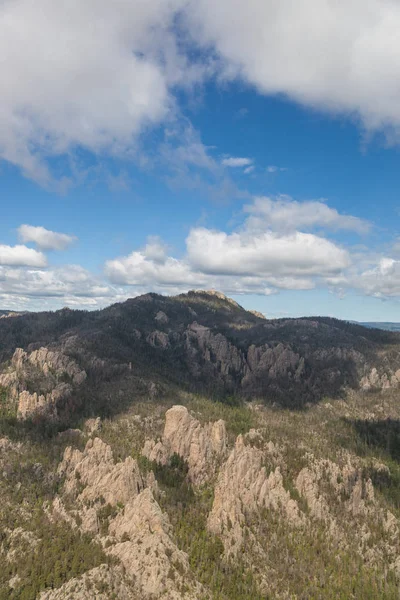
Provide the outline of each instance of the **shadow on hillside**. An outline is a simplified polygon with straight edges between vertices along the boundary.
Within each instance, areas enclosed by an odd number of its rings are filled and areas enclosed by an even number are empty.
[[[343,446],[364,458],[371,459],[363,469],[364,478],[370,478],[376,490],[396,509],[400,511],[400,419],[387,419],[376,421],[342,419],[350,428],[350,435],[343,440]]]
[[[400,420],[387,418],[387,419],[375,421],[367,420],[351,420],[345,419],[345,422],[351,425],[354,436],[354,449],[356,453],[363,456],[367,456],[373,452],[384,455],[393,460],[400,463]]]

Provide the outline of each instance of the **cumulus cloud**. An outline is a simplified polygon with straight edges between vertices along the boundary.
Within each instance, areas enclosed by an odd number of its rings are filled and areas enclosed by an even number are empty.
[[[64,250],[76,240],[76,237],[65,234],[52,231],[40,226],[34,226],[23,224],[18,229],[18,235],[20,240],[24,243],[34,242],[41,250]]]
[[[54,300],[63,304],[84,305],[94,305],[110,303],[117,297],[119,297],[120,291],[103,282],[79,265],[65,265],[61,267],[51,268],[45,270],[38,268],[18,268],[0,266],[0,297],[19,303],[19,307],[26,303],[32,303],[36,300],[42,299],[48,301]]]
[[[191,228],[186,240],[186,252],[182,258],[173,257],[159,238],[150,238],[144,248],[106,262],[105,273],[109,280],[118,285],[145,286],[151,289],[182,291],[195,287],[220,289],[227,293],[246,293],[269,294],[288,289],[302,290],[315,288],[319,281],[340,276],[351,264],[351,257],[348,251],[322,236],[295,230],[292,222],[283,226],[283,215],[279,213],[282,201],[290,209],[290,199],[280,200],[276,206],[268,207],[275,218],[266,220],[264,199],[256,199],[252,205],[246,207],[247,217],[239,230],[230,233],[201,227]],[[315,225],[315,219],[311,222],[303,216],[302,225]],[[331,218],[340,222],[340,215],[335,212]],[[294,218],[289,211],[289,220]],[[299,213],[299,208],[295,206],[295,212]],[[320,217],[319,223],[324,219]]]
[[[78,2],[56,3],[51,0],[40,0],[40,10],[29,0],[11,0],[0,4],[0,75],[2,83],[2,104],[0,112],[0,156],[21,167],[27,175],[47,184],[50,176],[47,165],[43,159],[50,155],[66,153],[78,145],[95,152],[120,153],[132,148],[134,138],[144,127],[154,125],[166,118],[174,103],[169,88],[181,82],[183,86],[193,78],[197,81],[198,73],[179,52],[171,27],[177,11],[182,5],[182,0],[155,0],[151,2],[116,0],[89,0],[83,4]]]
[[[11,246],[0,244],[0,265],[15,266],[45,267],[47,264],[47,259],[43,253],[23,245]]]
[[[52,180],[48,161],[55,155],[69,154],[78,146],[94,153],[133,156],[141,133],[178,115],[180,92],[206,80],[223,81],[238,79],[266,95],[283,94],[304,105],[357,117],[366,128],[400,129],[400,87],[398,83],[400,6],[396,0],[349,0],[343,3],[324,0],[248,0],[153,0],[147,3],[140,0],[87,0],[83,3],[40,0],[40,10],[29,0],[8,0],[0,3],[0,41],[2,94],[0,114],[0,157],[20,167],[26,175],[44,184]]]
[[[384,127],[391,125],[398,129],[400,123],[400,90],[397,75],[399,61],[400,41],[397,33],[400,27],[400,4],[394,0],[349,0],[345,2],[332,2],[328,0],[279,0],[250,0],[244,3],[240,0],[192,0],[187,16],[192,30],[201,43],[214,47],[225,64],[227,76],[234,74],[257,87],[260,92],[266,94],[282,93],[305,105],[347,114],[356,114],[367,127]]]
[[[359,289],[367,295],[381,298],[400,297],[400,261],[389,257],[382,257],[377,264],[350,279],[349,284]]]
[[[254,294],[271,295],[281,289],[312,289],[316,283],[310,278],[302,277],[272,276],[255,272],[247,274],[230,272],[228,268],[225,273],[210,273],[192,264],[189,256],[181,259],[166,255],[162,259],[158,256],[148,252],[149,243],[145,248],[106,262],[105,267],[105,274],[112,283],[121,286],[129,286],[136,291],[141,290],[146,291],[150,290],[162,293],[176,294],[195,288],[221,290],[228,294]]]
[[[204,281],[204,277],[199,274],[194,273],[186,262],[166,255],[161,255],[154,252],[154,246],[150,243],[144,249],[132,252],[127,256],[107,261],[105,265],[105,273],[113,283],[121,284],[147,286],[164,286],[168,287],[185,286],[201,286]]]
[[[233,168],[244,167],[252,165],[253,160],[249,158],[239,157],[227,157],[222,160],[222,165],[224,166]]]
[[[274,199],[266,197],[259,197],[251,204],[244,207],[244,211],[250,215],[247,221],[247,228],[253,230],[263,230],[267,228],[280,231],[309,230],[319,227],[334,230],[344,230],[353,231],[360,234],[366,234],[370,229],[370,223],[357,217],[349,215],[343,215],[323,202],[314,200],[310,201],[298,202],[287,196],[280,196]]]
[[[267,276],[285,275],[326,275],[336,273],[349,266],[349,257],[347,252],[328,240],[314,235],[298,232],[288,235],[282,235],[271,232],[263,233],[256,237],[243,233],[235,233],[229,234],[219,231],[211,231],[204,228],[198,228],[191,231],[187,240],[187,246],[189,261],[196,267],[206,273],[238,275],[248,275],[255,274]]]

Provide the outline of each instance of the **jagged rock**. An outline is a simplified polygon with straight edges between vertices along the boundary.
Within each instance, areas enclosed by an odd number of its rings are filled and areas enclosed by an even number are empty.
[[[269,473],[264,465],[266,458],[266,452],[246,444],[241,434],[236,441],[235,446],[226,462],[221,468],[215,489],[213,506],[208,518],[208,527],[211,532],[222,536],[228,553],[236,553],[241,546],[244,538],[244,528],[246,521],[246,516],[265,508],[280,512],[285,519],[293,526],[300,526],[304,521],[304,517],[300,511],[297,502],[291,498],[290,493],[284,488],[282,476],[279,465]]]
[[[8,534],[7,537],[8,551],[6,557],[8,562],[13,562],[16,560],[27,551],[27,549],[35,548],[40,541],[32,531],[26,530],[21,527],[18,527],[11,531],[5,531],[4,533]]]
[[[336,526],[335,520],[331,513],[328,499],[324,490],[328,484],[336,498],[347,498],[343,505],[355,516],[362,514],[366,515],[369,511],[369,505],[374,505],[374,491],[371,479],[363,480],[361,470],[347,463],[342,467],[328,459],[318,460],[309,454],[308,459],[309,465],[301,470],[296,480],[296,487],[300,494],[307,502],[311,516],[330,524],[333,530]]]
[[[259,311],[255,310],[250,310],[247,312],[249,312],[255,316],[261,319],[266,320],[266,318],[264,314]]]
[[[116,566],[110,566],[104,564],[85,573],[81,576],[70,580],[57,590],[44,591],[38,596],[38,600],[108,600],[111,598],[115,598],[119,600],[137,600],[139,596],[132,590],[132,583],[125,576],[122,569]]]
[[[97,418],[93,418],[87,419],[84,423],[84,428],[88,435],[91,435],[101,430],[101,419],[102,418],[98,417]]]
[[[188,464],[189,469],[188,475],[191,482],[197,485],[203,484],[213,476],[216,461],[224,456],[226,451],[227,439],[225,424],[222,420],[202,426],[198,420],[191,416],[186,407],[177,405],[166,412],[166,421],[162,440],[156,444],[148,439],[142,453],[150,460],[165,464],[174,453],[179,454]]]
[[[59,475],[65,476],[64,493],[67,497],[75,498],[75,508],[67,512],[63,500],[57,497],[52,506],[52,518],[62,518],[70,523],[74,527],[78,526],[84,531],[89,531],[100,537],[106,535],[108,542],[105,546],[105,551],[120,560],[128,576],[135,579],[134,589],[143,597],[154,599],[161,597],[171,600],[182,598],[194,600],[201,588],[192,578],[186,554],[179,550],[171,538],[172,528],[168,518],[162,511],[153,495],[153,490],[157,493],[157,484],[153,475],[149,474],[145,485],[137,464],[130,456],[123,463],[115,463],[112,456],[111,448],[98,438],[89,440],[83,452],[70,447],[65,450],[63,460],[58,469]],[[118,505],[118,510],[109,517],[107,534],[99,528],[98,511],[105,503],[114,506]]]
[[[99,438],[89,439],[83,452],[68,446],[65,450],[63,460],[59,466],[58,473],[65,477],[64,493],[77,495],[80,502],[104,498],[105,502],[113,505],[119,502],[126,503],[141,492],[145,486],[137,463],[131,456],[121,463],[115,463],[113,457],[111,448]]]
[[[266,346],[257,347],[254,345],[250,346],[247,353],[247,361],[248,369],[242,381],[244,387],[254,384],[254,378],[267,377],[273,379],[290,374],[292,374],[295,380],[299,380],[304,370],[304,358],[302,358],[296,353],[282,344],[272,347]]]
[[[74,360],[58,351],[49,350],[48,348],[43,347],[28,354],[22,348],[17,348],[12,359],[12,364],[17,370],[23,370],[26,364],[30,364],[42,371],[44,375],[54,374],[57,378],[66,375],[71,378],[71,382],[75,385],[81,385],[87,376],[85,371],[80,368]]]
[[[201,371],[199,364],[205,361],[208,365],[210,370],[210,374],[219,375],[223,376],[227,384],[231,383],[233,385],[235,381],[245,369],[245,360],[240,350],[227,340],[225,336],[219,333],[215,334],[209,328],[194,322],[187,328],[184,334],[184,343],[188,358],[188,366],[191,372],[197,377]]]
[[[51,393],[45,394],[31,393],[27,391],[22,391],[18,396],[18,418],[25,419],[35,414],[41,414],[50,417],[55,417],[57,414],[57,405],[60,400],[66,400],[71,394],[72,388],[69,384],[61,383],[54,388]]]
[[[163,311],[159,311],[156,315],[155,318],[156,322],[157,322],[160,324],[166,324],[169,322],[169,318],[168,317]]]
[[[152,346],[156,348],[160,348],[165,349],[169,347],[170,343],[168,335],[166,333],[156,330],[155,330],[147,336],[146,341]]]
[[[400,383],[400,368],[394,372],[390,370],[387,372],[379,373],[377,368],[373,367],[369,373],[368,373],[361,379],[360,384],[361,389],[367,391],[375,389],[381,389],[383,390],[391,388],[395,388],[399,387]]]
[[[176,547],[171,538],[172,528],[168,518],[161,510],[154,498],[150,489],[145,489],[110,523],[109,534],[114,537],[117,543],[106,550],[109,554],[118,558],[129,575],[136,577],[136,586],[145,597],[154,598],[164,597],[173,600],[180,598],[197,598],[201,590],[200,586],[191,579],[187,555]],[[186,592],[178,592],[185,584],[187,588]]]
[[[0,385],[8,389],[10,400],[18,403],[17,413],[19,418],[25,419],[36,414],[45,415],[52,418],[57,417],[57,406],[61,401],[65,402],[71,395],[74,386],[79,386],[84,382],[87,376],[85,371],[80,368],[74,360],[58,351],[52,351],[43,347],[29,354],[20,348],[15,349],[11,362],[11,370],[0,375]],[[36,377],[39,373],[41,381],[49,391],[30,391],[28,384],[33,370]],[[68,382],[64,381],[66,377]]]

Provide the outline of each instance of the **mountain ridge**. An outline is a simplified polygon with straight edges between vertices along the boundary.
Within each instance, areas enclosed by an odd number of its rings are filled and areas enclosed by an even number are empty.
[[[6,388],[10,378],[18,378],[16,372],[32,371],[32,364],[43,371],[24,375],[22,384],[14,385],[13,397],[17,403],[22,392],[24,408],[18,413],[30,414],[25,406],[39,404],[42,412],[48,403],[50,412],[62,414],[64,398],[68,416],[73,408],[65,396],[85,396],[85,391],[96,392],[99,402],[105,403],[114,385],[122,398],[125,388],[134,389],[151,396],[157,395],[157,390],[178,386],[192,392],[203,392],[212,397],[227,397],[258,398],[295,409],[319,401],[327,394],[339,397],[347,389],[397,388],[400,384],[400,334],[366,327],[327,317],[312,317],[270,320],[246,310],[236,302],[217,292],[192,291],[172,298],[150,293],[95,311],[81,311],[66,309],[54,312],[29,313],[0,321],[0,380]],[[39,351],[44,356],[57,355],[56,364],[71,361],[86,375],[78,394],[63,370],[56,377],[44,358],[41,367],[32,356]],[[24,366],[15,355],[17,347],[26,353]],[[54,389],[56,398],[51,399]]]

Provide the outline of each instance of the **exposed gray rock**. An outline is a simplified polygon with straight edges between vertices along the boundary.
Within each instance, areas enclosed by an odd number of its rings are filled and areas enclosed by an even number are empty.
[[[162,440],[157,443],[151,440],[147,440],[142,453],[150,460],[165,464],[174,453],[180,455],[188,464],[189,470],[188,474],[190,479],[194,484],[199,485],[204,483],[214,476],[216,462],[225,456],[227,443],[227,437],[225,424],[222,420],[202,426],[199,421],[190,414],[186,407],[177,405],[166,412],[166,421]]]
[[[155,317],[155,321],[160,324],[163,325],[167,324],[169,322],[169,318],[168,317],[163,311],[159,311],[156,315]]]
[[[106,551],[120,560],[128,575],[136,576],[136,587],[145,598],[165,598],[169,600],[185,599],[189,600],[199,598],[203,588],[190,577],[190,570],[187,554],[179,550],[171,538],[172,530],[168,517],[163,513],[154,498],[150,489],[145,489],[111,522],[109,532],[117,542]]]
[[[44,591],[39,595],[38,600],[108,600],[111,598],[115,598],[119,600],[138,600],[138,596],[133,590],[131,582],[125,575],[120,567],[114,566],[104,565],[92,569],[81,576],[70,580],[58,589],[54,590]]]
[[[10,400],[18,405],[18,417],[24,419],[37,415],[47,416],[51,418],[57,417],[57,407],[69,398],[74,388],[82,385],[87,376],[85,371],[71,358],[58,351],[52,351],[44,347],[29,353],[20,348],[16,349],[11,361],[11,366],[8,371],[0,375],[0,385],[7,388]],[[32,377],[39,387],[49,389],[52,391],[32,391],[28,388]]]
[[[79,501],[93,501],[103,498],[106,503],[114,504],[127,502],[139,494],[144,488],[144,483],[137,462],[131,457],[126,458],[124,462],[115,463],[113,457],[111,448],[99,438],[89,439],[83,452],[71,447],[66,448],[63,459],[58,470],[59,474],[65,477],[64,491],[68,494],[77,495]]]
[[[152,347],[166,349],[170,346],[169,338],[168,335],[164,332],[157,330],[155,330],[147,336],[146,340]]]
[[[283,486],[283,478],[279,466],[268,472],[265,465],[268,448],[264,451],[246,444],[241,434],[237,439],[235,446],[219,473],[215,489],[213,506],[208,518],[208,529],[215,534],[221,535],[224,542],[226,551],[230,554],[234,554],[238,552],[243,542],[245,533],[246,517],[265,508],[279,512],[292,526],[301,526],[304,522],[304,516],[300,511],[297,503]]]

